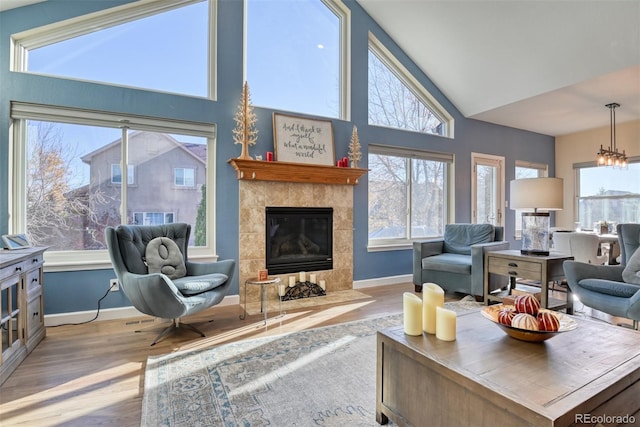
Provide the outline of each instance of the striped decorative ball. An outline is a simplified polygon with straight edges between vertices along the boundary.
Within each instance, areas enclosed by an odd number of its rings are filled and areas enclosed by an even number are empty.
[[[539,330],[538,320],[533,316],[529,314],[523,313],[517,313],[512,320],[511,326],[516,328],[537,331]]]
[[[554,313],[546,311],[538,312],[537,318],[540,331],[558,331],[560,324],[558,317]]]
[[[508,325],[510,326],[513,318],[516,314],[515,310],[511,308],[502,308],[498,313],[498,322],[502,324]]]
[[[520,295],[516,297],[514,304],[515,310],[519,313],[524,313],[529,314],[533,316],[537,315],[540,308],[540,303],[536,298],[531,295]]]

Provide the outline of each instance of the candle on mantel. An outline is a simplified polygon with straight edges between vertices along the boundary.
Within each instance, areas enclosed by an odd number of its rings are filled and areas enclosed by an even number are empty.
[[[310,280],[309,278],[310,283],[315,284],[317,283],[316,278],[317,278],[316,274],[312,273],[310,275]]]
[[[301,282],[306,282],[306,272],[303,271],[299,273],[300,281]]]
[[[403,295],[403,313],[404,331],[406,335],[417,336],[422,334],[421,310],[422,302],[420,298],[411,292],[405,292]]]
[[[278,287],[278,293],[281,297],[285,295],[285,285],[281,284]]]
[[[456,340],[456,312],[446,309],[442,307],[436,307],[436,338],[445,341],[452,341]]]
[[[320,280],[319,282],[319,286],[324,290],[326,291],[326,281],[324,280]]]
[[[444,307],[444,290],[435,283],[424,283],[422,291],[423,295],[422,320],[422,329],[427,333],[432,334],[436,334],[436,307]]]
[[[296,277],[294,276],[289,276],[289,287],[294,287],[296,283]]]

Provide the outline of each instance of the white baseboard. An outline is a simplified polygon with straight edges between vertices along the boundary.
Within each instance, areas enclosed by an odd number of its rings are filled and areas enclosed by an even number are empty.
[[[411,283],[413,279],[412,274],[407,274],[405,275],[391,276],[379,278],[361,280],[353,282],[353,289],[362,289],[372,287],[385,286],[390,285],[394,285],[402,283]]]
[[[87,322],[94,318],[96,311],[91,309],[91,311],[73,312],[46,315],[44,320],[45,326],[55,326],[63,324],[69,324]],[[147,316],[131,306],[124,307],[101,309],[95,321],[113,320],[126,318]],[[217,305],[222,306],[239,304],[239,295],[231,295],[226,297]]]

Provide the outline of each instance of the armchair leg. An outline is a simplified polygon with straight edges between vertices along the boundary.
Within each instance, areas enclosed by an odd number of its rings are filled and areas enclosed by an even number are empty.
[[[421,293],[422,291],[423,286],[422,285],[418,285],[414,284],[416,294],[417,293]]]
[[[173,319],[170,325],[157,335],[153,342],[149,346],[153,346],[164,338],[180,329],[184,329],[189,330],[198,334],[202,337],[206,336],[204,333],[193,326],[189,324],[184,323],[180,323],[179,319]]]

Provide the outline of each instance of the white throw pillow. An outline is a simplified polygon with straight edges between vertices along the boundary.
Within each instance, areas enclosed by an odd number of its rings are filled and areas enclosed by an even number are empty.
[[[634,284],[640,285],[640,249],[636,249],[635,251],[629,259],[623,271],[622,275],[624,282]]]

